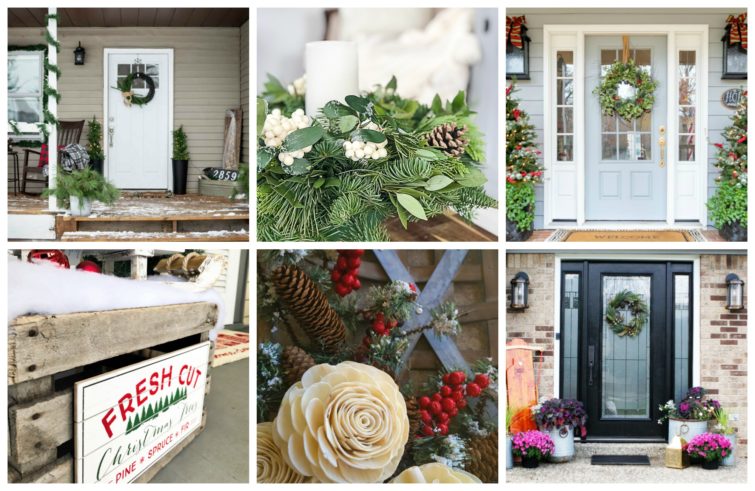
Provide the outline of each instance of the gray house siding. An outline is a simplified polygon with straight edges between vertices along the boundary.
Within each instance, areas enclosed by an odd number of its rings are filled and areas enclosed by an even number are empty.
[[[715,149],[712,144],[722,141],[721,131],[729,124],[734,111],[721,106],[720,99],[723,92],[731,88],[746,87],[746,80],[722,80],[722,38],[727,15],[740,13],[741,8],[728,9],[655,9],[650,13],[636,9],[507,9],[507,16],[526,16],[527,34],[531,39],[530,50],[530,80],[517,81],[518,90],[516,94],[520,99],[522,109],[529,113],[532,122],[535,126],[537,135],[536,143],[542,148],[544,123],[543,92],[543,25],[572,24],[692,24],[709,25],[708,67],[708,140],[709,146],[708,197],[714,193],[717,170],[713,165],[715,158]],[[535,228],[544,228],[544,197],[543,186],[539,185],[536,190],[536,211]]]

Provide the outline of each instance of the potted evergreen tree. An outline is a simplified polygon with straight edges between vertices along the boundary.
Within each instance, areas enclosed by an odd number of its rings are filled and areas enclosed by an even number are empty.
[[[103,174],[104,153],[102,146],[102,125],[97,121],[95,116],[93,116],[92,120],[88,122],[88,140],[87,151],[89,155],[89,164],[92,169],[101,174]]]
[[[173,193],[179,195],[186,194],[186,189],[188,174],[189,153],[186,133],[181,125],[178,129],[173,131],[173,155],[172,160],[173,182]]]
[[[535,185],[541,181],[543,170],[537,159],[541,153],[534,145],[535,134],[534,127],[529,121],[529,116],[519,108],[519,101],[511,96],[515,89],[513,84],[506,88],[507,101],[506,106],[507,113],[506,124],[506,231],[507,241],[525,241],[531,236],[534,228],[535,202]]]
[[[89,167],[69,172],[59,169],[55,189],[47,189],[42,195],[47,196],[54,195],[60,203],[69,206],[69,213],[74,216],[87,216],[91,215],[92,202],[97,201],[107,204],[113,204],[119,196],[119,191],[100,174]]]
[[[723,130],[724,143],[715,143],[717,150],[715,166],[720,170],[720,174],[716,179],[718,186],[714,195],[707,204],[712,220],[722,237],[730,241],[747,241],[747,92],[742,95],[737,109],[732,118],[732,124]]]

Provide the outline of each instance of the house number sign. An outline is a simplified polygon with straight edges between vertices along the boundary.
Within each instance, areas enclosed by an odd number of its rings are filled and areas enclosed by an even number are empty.
[[[737,88],[733,88],[727,90],[722,93],[721,98],[721,103],[725,108],[736,110],[739,104],[742,94],[742,89]]]
[[[201,425],[210,347],[208,341],[76,383],[74,391],[75,463],[76,483],[127,483],[133,481],[160,460]]]

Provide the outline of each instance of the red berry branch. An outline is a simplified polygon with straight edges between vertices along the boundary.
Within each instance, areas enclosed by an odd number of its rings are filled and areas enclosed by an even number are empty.
[[[483,390],[489,386],[490,382],[488,375],[484,374],[476,374],[473,381],[467,382],[467,376],[462,370],[443,374],[442,380],[443,384],[437,392],[431,396],[423,396],[418,399],[420,410],[420,417],[422,421],[418,437],[448,434],[450,421],[458,414],[459,410],[464,409],[468,403],[468,398],[474,398],[479,397]]]
[[[364,253],[364,250],[338,250],[338,257],[335,266],[331,273],[331,279],[334,283],[334,290],[340,297],[344,297],[353,291],[361,288],[361,283],[358,277],[359,268],[361,264],[361,257]]]

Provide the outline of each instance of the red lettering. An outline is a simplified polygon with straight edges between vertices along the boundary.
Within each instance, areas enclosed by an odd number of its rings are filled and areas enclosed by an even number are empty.
[[[158,372],[153,372],[150,377],[150,386],[151,388],[149,392],[150,395],[155,395],[160,390],[159,387],[159,376],[160,376]]]
[[[179,384],[183,385],[187,385],[188,381],[188,376],[184,376],[184,372],[189,369],[188,365],[183,365],[180,370],[179,375],[179,379],[178,377]]]
[[[109,438],[113,437],[113,433],[111,429],[111,425],[115,422],[116,418],[114,414],[114,409],[110,408],[105,414],[102,419],[102,423]]]
[[[202,372],[198,369],[195,369],[196,377],[195,375],[194,381],[193,388],[196,388],[196,385],[200,377]]]
[[[127,393],[119,399],[118,403],[122,420],[126,421],[127,417],[127,413],[135,411],[131,394]],[[128,401],[128,405],[124,406],[124,401]]]
[[[143,395],[146,391],[146,387],[145,386],[146,382],[146,378],[139,381],[136,385],[136,394],[137,406],[141,406],[147,401],[147,397]]]
[[[160,390],[163,390],[165,387],[165,382],[167,378],[167,385],[168,389],[171,385],[172,375],[172,365],[171,365],[167,372],[167,374],[165,368],[162,369],[161,385]]]

